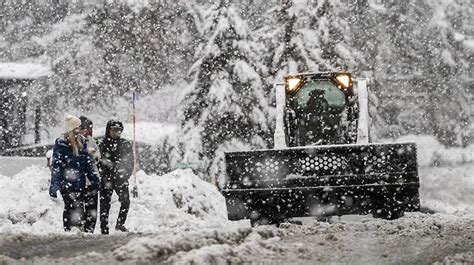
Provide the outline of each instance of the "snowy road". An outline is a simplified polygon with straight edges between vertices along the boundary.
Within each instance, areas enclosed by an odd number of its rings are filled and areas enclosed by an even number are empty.
[[[313,264],[431,264],[435,262],[452,261],[474,264],[474,216],[461,215],[408,213],[406,217],[393,221],[380,220],[365,216],[356,217],[351,220],[333,218],[330,223],[318,222],[312,219],[305,220],[304,225],[283,224],[280,228],[265,226],[252,229],[248,226],[225,228],[203,228],[185,231],[181,229],[168,229],[160,233],[148,234],[116,234],[108,236],[76,234],[71,235],[63,234],[42,236],[26,235],[3,235],[0,245],[0,263],[15,264],[42,264],[59,263],[78,264],[91,263],[102,264],[120,262],[125,264],[150,263],[210,264],[241,263]]]
[[[113,248],[121,246],[127,242],[132,238],[140,236],[136,234],[122,234],[110,236],[99,236],[80,234],[73,235],[39,236],[28,236],[24,235],[14,235],[16,236],[2,235],[5,239],[0,246],[0,253],[14,259],[19,259],[23,258],[28,259],[33,259],[37,257],[47,256],[51,258],[57,258],[82,255],[91,252],[106,253],[112,250]]]

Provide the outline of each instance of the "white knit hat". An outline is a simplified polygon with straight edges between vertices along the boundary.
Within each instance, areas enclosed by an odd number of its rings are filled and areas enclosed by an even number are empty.
[[[69,114],[65,114],[64,120],[64,124],[65,126],[66,132],[69,132],[73,130],[81,125],[81,120],[77,117]]]

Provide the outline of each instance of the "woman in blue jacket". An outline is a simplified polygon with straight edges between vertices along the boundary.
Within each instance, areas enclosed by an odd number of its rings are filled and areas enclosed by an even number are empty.
[[[52,163],[52,176],[49,191],[50,196],[56,198],[57,196],[57,191],[60,191],[64,201],[63,221],[64,231],[70,231],[72,227],[77,227],[83,232],[84,220],[84,197],[86,178],[88,178],[96,190],[99,190],[100,181],[97,173],[94,169],[94,164],[93,159],[88,152],[85,140],[79,133],[80,131],[81,119],[71,115],[66,115],[64,121],[66,133],[57,139],[53,148]]]

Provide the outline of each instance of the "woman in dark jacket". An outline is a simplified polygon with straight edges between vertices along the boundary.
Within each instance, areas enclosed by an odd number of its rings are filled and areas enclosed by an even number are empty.
[[[81,122],[79,118],[70,115],[66,115],[65,122],[66,133],[57,139],[53,148],[52,163],[52,175],[49,193],[51,197],[57,198],[57,191],[60,191],[64,201],[63,221],[64,231],[70,231],[72,227],[78,227],[82,232],[84,224],[84,194],[86,178],[90,180],[96,190],[99,190],[100,181],[96,171],[94,169],[94,163],[92,158],[88,153],[84,138],[79,134]]]

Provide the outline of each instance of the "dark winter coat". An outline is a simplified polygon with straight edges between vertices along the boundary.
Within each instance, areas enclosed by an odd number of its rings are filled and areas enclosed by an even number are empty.
[[[50,190],[51,195],[55,195],[58,190],[66,192],[71,192],[84,191],[87,177],[90,180],[95,189],[99,190],[100,182],[98,174],[94,169],[94,162],[87,150],[87,146],[83,137],[80,137],[84,147],[81,151],[80,149],[77,156],[73,155],[71,145],[67,139],[63,136],[56,140],[53,148],[52,165],[52,174]]]
[[[122,138],[116,139],[111,138],[107,133],[106,137],[98,140],[98,144],[102,157],[99,164],[99,170],[101,177],[103,183],[111,183],[115,185],[122,185],[129,179],[133,171],[133,165],[134,161],[133,156],[133,150],[131,142]],[[108,131],[107,127],[106,131]]]

